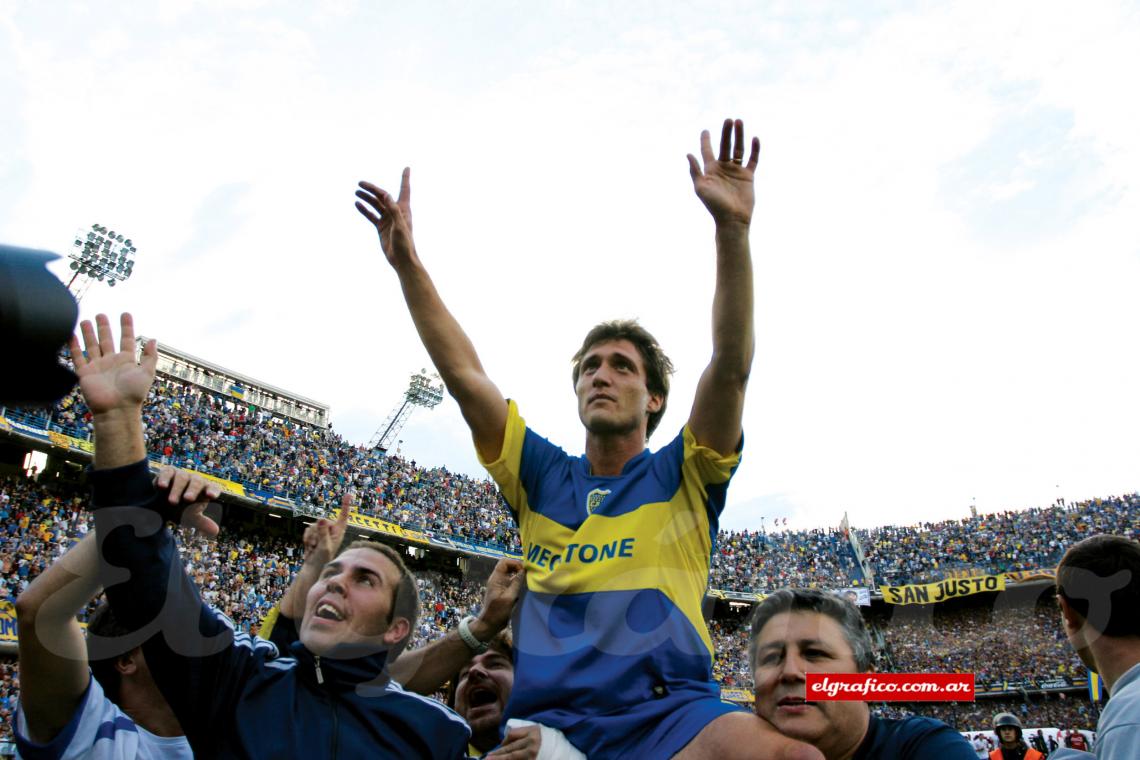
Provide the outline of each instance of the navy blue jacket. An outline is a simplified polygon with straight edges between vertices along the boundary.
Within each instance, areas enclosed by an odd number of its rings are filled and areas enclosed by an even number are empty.
[[[976,760],[976,754],[969,743],[957,732],[941,721],[924,717],[913,716],[899,720],[881,718],[871,715],[866,737],[854,755],[852,760]]]
[[[462,758],[471,732],[460,716],[435,701],[406,691],[386,676],[384,653],[348,660],[315,657],[299,641],[291,647],[291,657],[281,657],[273,644],[236,631],[230,619],[204,604],[182,566],[175,541],[163,521],[165,495],[156,492],[145,460],[122,468],[92,471],[95,519],[103,556],[112,567],[102,567],[108,599],[117,618],[135,633],[129,647],[146,638],[143,650],[150,672],[180,722],[196,756],[258,758]]]

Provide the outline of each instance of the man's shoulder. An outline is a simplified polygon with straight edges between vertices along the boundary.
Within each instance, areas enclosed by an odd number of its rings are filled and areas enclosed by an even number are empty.
[[[398,682],[390,678],[383,686],[365,686],[357,689],[357,694],[363,702],[373,704],[410,721],[421,723],[427,720],[469,735],[469,727],[465,720],[449,707],[437,700],[406,689]]]
[[[975,760],[976,756],[974,749],[964,737],[945,723],[933,718],[914,716],[899,719],[879,718],[872,715],[866,739],[855,757],[868,760],[880,757],[889,757],[901,759],[926,757],[928,753],[942,753],[939,760]]]
[[[383,686],[373,685],[362,686],[355,691],[355,698],[364,709],[373,711],[376,718],[392,728],[406,727],[407,731],[397,730],[397,734],[408,737],[431,738],[431,747],[466,747],[472,733],[466,721],[450,708],[437,700],[407,690],[395,680],[389,680]]]

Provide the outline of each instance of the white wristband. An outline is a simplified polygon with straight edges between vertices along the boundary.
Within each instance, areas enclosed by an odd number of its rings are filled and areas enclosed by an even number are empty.
[[[481,654],[487,651],[489,647],[489,643],[480,641],[470,630],[470,623],[476,619],[474,616],[468,615],[460,621],[458,628],[458,632],[461,639],[465,644],[470,649],[477,655]]]

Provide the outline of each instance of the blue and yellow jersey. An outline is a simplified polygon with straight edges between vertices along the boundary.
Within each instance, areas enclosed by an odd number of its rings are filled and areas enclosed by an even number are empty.
[[[719,693],[712,679],[713,644],[701,613],[719,516],[724,506],[727,486],[740,460],[739,452],[726,457],[698,444],[688,427],[658,452],[644,451],[627,463],[618,477],[593,476],[586,457],[573,457],[527,428],[512,400],[500,459],[484,464],[501,489],[520,527],[528,589],[515,612],[516,679],[506,714],[559,728],[590,757],[616,738],[607,734],[651,729],[602,719],[642,710],[642,706],[655,705],[653,722],[693,699],[716,699]]]

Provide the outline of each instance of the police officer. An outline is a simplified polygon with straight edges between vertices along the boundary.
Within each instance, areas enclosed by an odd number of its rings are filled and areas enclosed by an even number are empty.
[[[990,760],[1043,760],[1045,755],[1038,751],[1027,746],[1022,737],[1023,729],[1020,721],[1013,713],[1000,713],[994,716],[993,727],[1000,743],[998,748],[994,749],[990,754]]]

